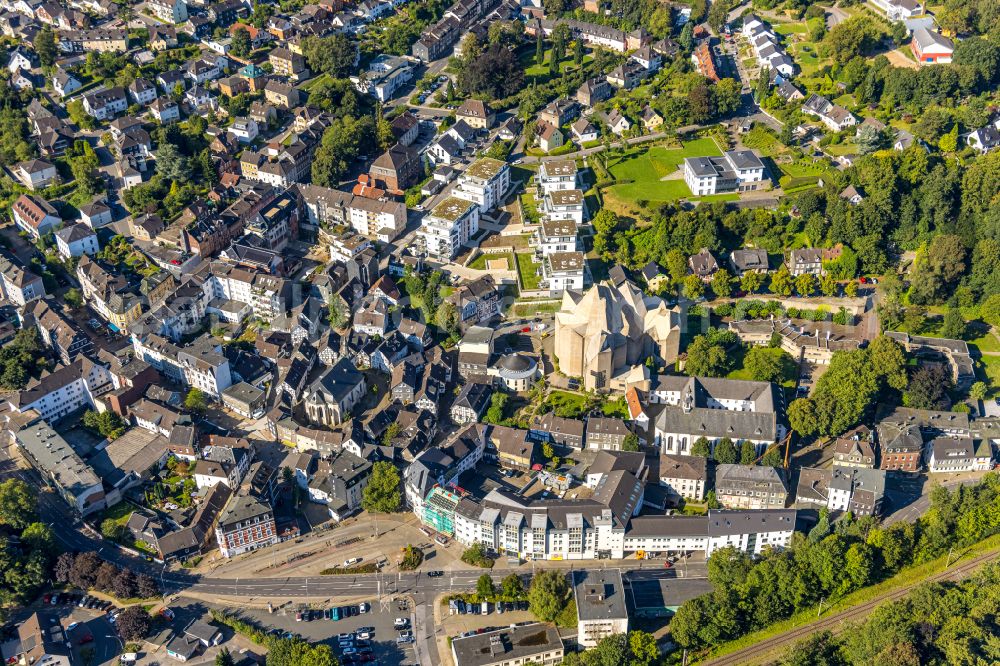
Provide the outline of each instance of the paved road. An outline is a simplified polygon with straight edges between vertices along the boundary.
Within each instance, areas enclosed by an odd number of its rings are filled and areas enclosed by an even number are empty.
[[[981,475],[969,476],[971,477],[944,480],[940,484],[933,483],[934,477],[922,479],[922,483],[914,483],[912,487],[904,487],[899,490],[887,490],[887,497],[895,510],[883,520],[883,524],[888,525],[900,522],[914,522],[930,509],[930,490],[936,485],[953,489],[961,485],[976,485],[983,479]]]

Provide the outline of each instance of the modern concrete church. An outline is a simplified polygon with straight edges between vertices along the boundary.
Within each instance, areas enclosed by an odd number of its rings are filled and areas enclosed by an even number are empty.
[[[564,293],[561,309],[555,316],[555,355],[561,372],[567,376],[580,378],[585,389],[624,392],[629,386],[648,391],[650,374],[644,361],[654,355],[664,362],[673,362],[678,357],[680,338],[680,313],[668,307],[661,298],[646,295],[630,280],[622,280],[617,285],[607,282],[595,285],[585,293],[568,290]]]

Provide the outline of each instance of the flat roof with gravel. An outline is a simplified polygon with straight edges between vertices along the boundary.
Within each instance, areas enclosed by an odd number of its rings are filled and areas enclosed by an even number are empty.
[[[497,176],[507,166],[506,162],[492,158],[485,157],[478,160],[469,166],[465,171],[464,175],[469,177],[487,181]]]
[[[478,205],[473,202],[455,197],[448,197],[437,205],[431,212],[432,217],[452,222],[454,222],[462,218],[472,207]]]

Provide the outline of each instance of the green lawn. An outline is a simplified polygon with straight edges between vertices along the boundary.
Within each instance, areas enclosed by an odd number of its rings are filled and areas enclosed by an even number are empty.
[[[542,266],[532,261],[533,257],[533,253],[516,253],[517,267],[523,289],[528,290],[538,290],[541,277],[536,271]]]
[[[977,377],[983,380],[991,387],[989,395],[994,396],[1000,388],[1000,356],[987,356],[983,355],[978,364],[978,368]]]
[[[319,84],[332,81],[331,77],[328,74],[324,73],[305,82],[300,86],[300,90],[307,92]]]
[[[838,144],[831,144],[823,147],[823,150],[827,153],[834,156],[839,156],[851,154],[857,154],[858,148],[856,144],[850,143],[842,143]]]
[[[514,317],[533,317],[540,314],[556,312],[561,308],[561,301],[542,301],[540,302],[527,300],[515,302],[512,309]]]
[[[819,176],[829,168],[828,164],[815,163],[805,160],[799,160],[793,162],[779,165],[779,167],[784,174],[795,177]]]
[[[549,61],[551,57],[551,48],[545,50],[543,60],[541,64],[535,64],[535,53],[534,49],[526,50],[521,54],[519,60],[524,68],[525,77],[537,77],[540,82],[547,81],[549,77]],[[567,49],[567,56],[562,59],[559,63],[559,69],[560,73],[564,73],[568,69],[573,69],[577,67],[574,61],[572,51]],[[583,60],[586,63],[593,59],[589,53],[585,53]]]
[[[538,224],[540,221],[540,215],[538,209],[538,203],[534,193],[534,189],[527,188],[521,193],[520,197],[525,224]]]
[[[583,415],[587,410],[591,401],[586,395],[562,391],[554,390],[546,397],[545,404],[552,406],[552,410],[558,416],[566,418],[574,418]]]
[[[481,253],[468,264],[468,268],[479,270],[489,270],[488,261],[496,261],[503,260],[507,262],[506,266],[503,270],[511,270],[513,257],[508,253]]]
[[[802,75],[807,76],[812,74],[820,67],[821,61],[817,54],[817,48],[815,43],[811,42],[793,42],[789,48],[790,54],[802,71]]]
[[[686,143],[680,148],[668,148],[661,146],[638,149],[627,154],[619,161],[611,166],[609,170],[618,181],[626,180],[634,182],[615,185],[608,188],[608,192],[619,199],[631,201],[645,200],[652,201],[669,201],[691,196],[691,192],[682,178],[667,180],[660,180],[676,172],[686,157],[717,156],[722,154],[712,138],[703,138]]]
[[[807,31],[807,25],[803,22],[796,22],[792,23],[774,24],[773,26],[774,32],[781,35],[798,34],[805,34]]]
[[[1000,352],[1000,341],[991,331],[986,331],[982,336],[968,340],[968,343],[977,347],[982,352]]]

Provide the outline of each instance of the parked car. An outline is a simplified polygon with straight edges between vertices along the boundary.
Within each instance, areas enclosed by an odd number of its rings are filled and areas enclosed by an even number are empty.
[[[394,619],[394,628],[401,629],[405,628],[409,626],[409,618],[398,617]]]
[[[408,643],[413,641],[413,634],[409,631],[400,631],[397,639],[397,643]]]

